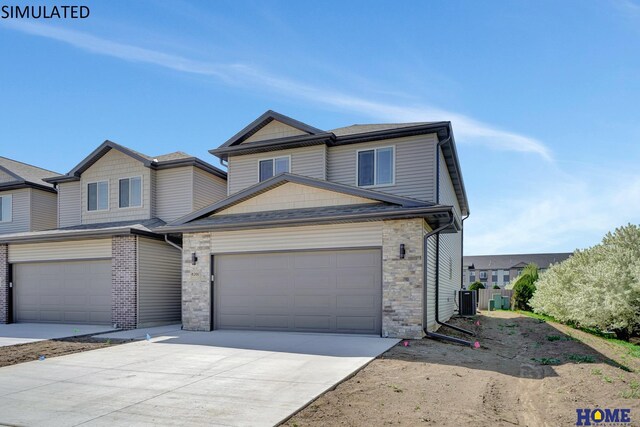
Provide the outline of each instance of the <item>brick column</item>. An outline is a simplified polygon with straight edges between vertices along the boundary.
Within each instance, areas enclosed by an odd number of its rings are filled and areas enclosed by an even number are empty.
[[[8,244],[0,244],[0,324],[10,323],[9,314],[9,286],[8,277],[9,273],[8,254]]]
[[[212,237],[211,233],[184,233],[183,238],[182,283],[182,320],[184,329],[195,331],[211,331],[211,311],[210,258]],[[192,261],[192,253],[196,253],[198,259],[195,266]]]
[[[112,323],[117,324],[118,328],[129,329],[133,329],[137,327],[137,236],[125,235],[127,236],[114,236],[112,239]]]
[[[383,294],[382,335],[397,338],[413,338],[417,339],[422,337],[423,309],[423,219],[411,219],[409,220],[400,220],[384,221],[383,230],[383,248],[382,252],[383,266]],[[406,252],[404,259],[400,259],[400,244],[404,244]]]

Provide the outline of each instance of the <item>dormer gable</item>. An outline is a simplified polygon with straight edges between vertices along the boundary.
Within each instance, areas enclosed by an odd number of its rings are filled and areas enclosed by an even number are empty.
[[[268,110],[223,144],[220,148],[234,146],[245,143],[261,142],[273,140],[279,140],[284,138],[316,135],[326,133],[321,130],[289,117],[271,110]]]

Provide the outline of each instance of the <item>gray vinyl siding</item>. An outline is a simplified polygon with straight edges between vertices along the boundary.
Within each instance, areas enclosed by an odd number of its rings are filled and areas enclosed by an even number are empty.
[[[139,161],[114,149],[112,149],[82,174],[81,179],[81,191],[82,197],[81,202],[82,224],[91,224],[116,221],[139,220],[150,219],[152,211],[151,206],[151,189],[152,185],[151,170],[145,166]],[[123,178],[138,177],[142,177],[142,207],[119,208],[119,179]],[[99,181],[109,181],[109,210],[87,211],[87,184]]]
[[[436,134],[430,134],[372,142],[329,147],[327,160],[328,170],[328,180],[353,186],[357,185],[356,178],[357,158],[355,153],[359,150],[389,146],[395,146],[395,184],[390,186],[370,187],[376,190],[422,200],[435,201],[435,146],[437,142]]]
[[[57,195],[54,193],[43,191],[35,189],[31,189],[31,225],[30,230],[34,231],[55,229],[57,226]]]
[[[223,179],[197,168],[193,168],[193,210],[197,210],[221,200],[226,197],[227,187],[226,189],[227,182]]]
[[[423,312],[424,316],[424,324],[431,332],[438,328],[435,321],[435,277],[436,255],[436,240],[435,236],[431,236],[427,241],[427,254],[426,267],[427,265],[426,274],[427,277],[426,282],[426,288],[424,294],[424,306],[427,309]]]
[[[440,305],[439,316],[441,321],[445,321],[452,316],[456,307],[456,294],[461,285],[461,265],[462,261],[461,252],[461,233],[455,233],[453,234],[441,234],[440,241]],[[460,209],[452,182],[442,153],[440,151],[440,203],[454,206],[456,216],[460,219]]]
[[[192,212],[193,188],[193,175],[192,171],[193,167],[190,166],[160,170],[156,172],[157,181],[156,192],[157,217],[166,222],[169,222],[180,217]]]
[[[19,232],[26,232],[30,231],[31,213],[31,204],[30,189],[26,188],[22,189],[0,192],[0,196],[12,195],[12,222],[0,222],[0,234],[3,234]]]
[[[259,160],[283,156],[291,156],[290,170],[292,174],[297,174],[319,179],[326,179],[325,153],[326,145],[316,145],[316,146],[296,148],[269,152],[236,156],[229,157],[228,166],[228,195],[233,194],[259,182]]]
[[[139,238],[138,243],[138,317],[138,327],[145,327],[162,324],[179,323],[181,319],[181,252],[164,242],[149,239]]]
[[[81,183],[78,181],[75,182],[61,183],[58,186],[58,227],[67,227],[81,224],[81,202]]]

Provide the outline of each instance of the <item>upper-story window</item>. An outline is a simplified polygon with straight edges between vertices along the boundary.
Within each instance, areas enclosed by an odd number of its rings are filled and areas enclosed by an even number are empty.
[[[363,186],[393,185],[394,181],[394,147],[383,147],[375,149],[361,150],[357,151],[357,186]]]
[[[480,271],[480,272],[479,276],[481,280],[486,281],[487,279],[487,271]]]
[[[12,195],[5,195],[0,197],[0,222],[12,222]]]
[[[138,207],[142,206],[142,178],[140,177],[123,178],[119,180],[119,208]]]
[[[284,157],[279,157],[261,160],[259,162],[259,181],[261,182],[274,176],[282,173],[286,173],[290,172],[290,156],[282,156]]]
[[[88,183],[87,188],[87,202],[88,200],[87,210],[90,211],[108,210],[109,205],[108,188],[109,186],[108,181],[98,181],[100,182]]]

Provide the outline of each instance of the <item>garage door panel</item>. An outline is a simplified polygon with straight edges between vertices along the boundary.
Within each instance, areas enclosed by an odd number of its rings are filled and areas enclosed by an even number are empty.
[[[370,289],[378,281],[379,274],[371,270],[371,266],[370,268],[356,268],[347,270],[343,269],[339,270],[336,275],[336,281],[338,289]]]
[[[359,331],[368,331],[375,327],[376,318],[372,316],[364,316],[360,317],[354,316],[339,316],[336,318],[337,326],[337,331],[346,331],[350,330]]]
[[[15,320],[20,322],[91,323],[111,324],[111,260],[96,260],[94,261],[66,261],[14,264],[14,294]]]
[[[299,330],[327,331],[335,328],[331,328],[331,316],[327,315],[299,315],[295,316],[295,320],[294,327]]]
[[[214,286],[215,304],[215,327],[219,329],[251,329],[379,334],[381,329],[381,255],[378,249],[337,250],[224,255],[215,256],[216,281]]]
[[[335,298],[334,296],[324,295],[296,295],[294,298],[295,308],[298,310],[314,309],[313,310],[321,309],[325,311],[330,308],[334,305]]]
[[[285,330],[289,328],[289,316],[285,315],[255,315],[256,327],[259,329],[280,329]]]
[[[371,295],[339,295],[336,299],[336,308],[339,310],[351,310],[362,309],[371,310],[375,308],[377,302],[375,297]]]
[[[335,256],[333,256],[331,252],[320,253],[322,252],[313,252],[309,253],[303,253],[292,255],[293,265],[293,269],[303,269],[307,270],[309,269],[320,268],[324,269],[335,266]]]

